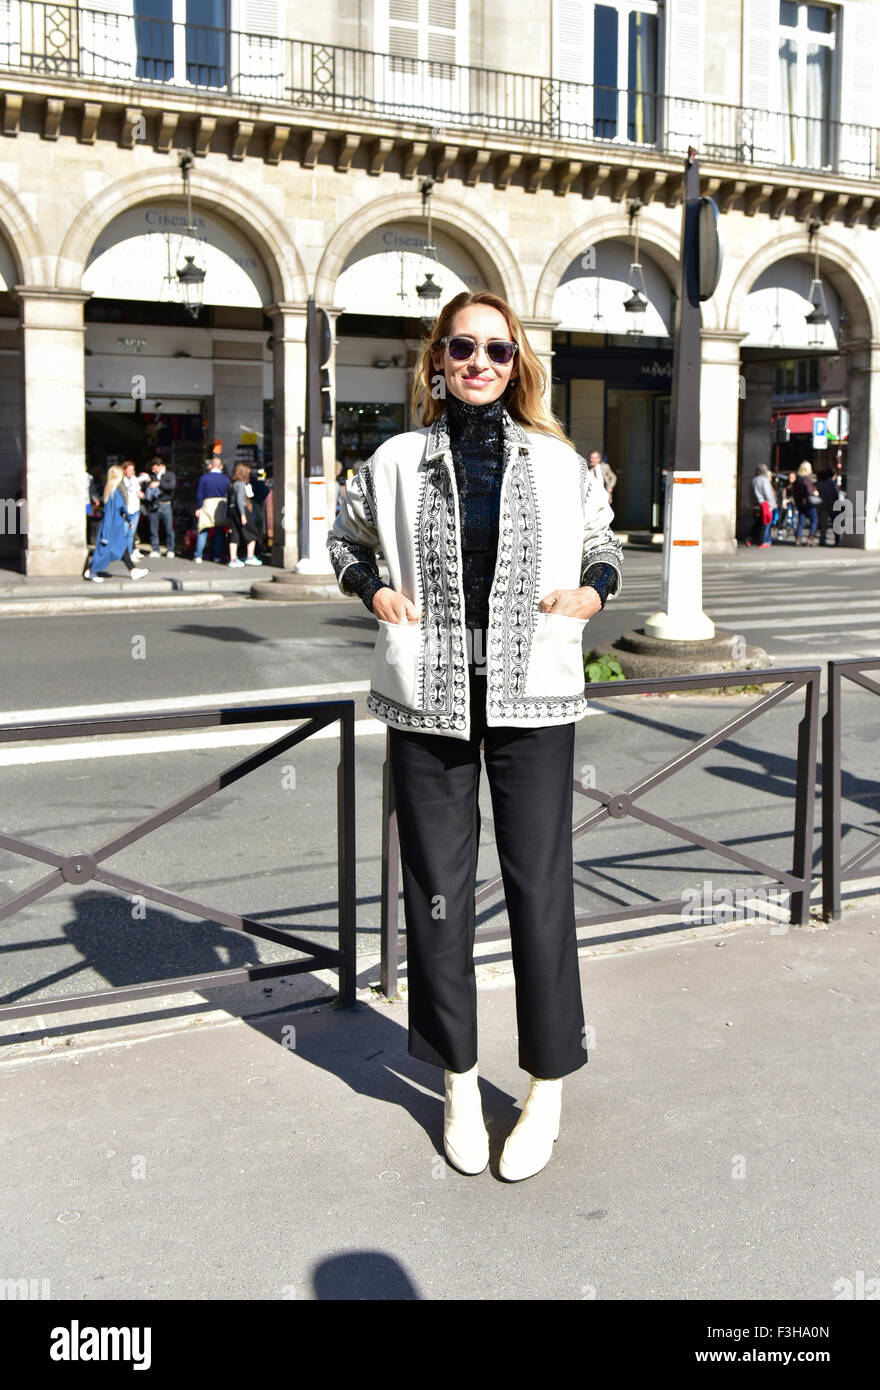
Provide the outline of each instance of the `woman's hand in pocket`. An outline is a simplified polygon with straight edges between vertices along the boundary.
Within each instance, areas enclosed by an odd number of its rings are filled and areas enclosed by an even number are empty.
[[[600,597],[596,589],[590,585],[574,589],[557,589],[544,596],[538,604],[539,611],[583,619],[591,618],[602,606]]]
[[[422,612],[403,594],[386,585],[376,591],[372,603],[373,612],[382,621],[398,624],[417,621]]]

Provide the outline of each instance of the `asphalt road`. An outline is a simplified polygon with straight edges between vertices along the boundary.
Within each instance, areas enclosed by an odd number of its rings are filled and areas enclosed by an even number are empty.
[[[364,690],[347,689],[368,679],[376,622],[354,602],[275,605],[232,600],[218,609],[10,619],[0,626],[5,658],[0,704],[7,715],[61,709],[85,715],[101,704],[122,711],[134,702],[202,700],[324,687],[314,698],[352,697],[365,733],[357,738],[358,923],[363,945],[375,944],[379,917],[383,727],[367,715]],[[312,739],[112,858],[112,867],[141,880],[329,940],[335,928],[335,741]],[[93,884],[61,889],[25,907],[4,925],[3,996],[32,998],[209,969],[253,959],[277,959],[282,950],[149,904],[145,918],[132,916],[132,904]],[[93,848],[240,758],[246,737],[224,730],[225,746],[208,747],[200,735],[170,734],[165,742],[86,742],[64,749],[49,743],[0,747],[0,824],[4,831],[68,853]],[[833,552],[808,566],[760,565],[752,554],[707,564],[705,607],[719,622],[766,646],[777,661],[849,654],[854,642],[875,651],[878,562],[845,562]],[[646,808],[776,865],[790,863],[796,728],[803,700],[792,698],[647,795]],[[753,875],[629,818],[601,825],[575,843],[578,910],[592,912],[674,897],[709,882],[747,889]],[[632,698],[596,702],[596,713],[578,722],[575,765],[581,780],[609,791],[623,790],[730,716],[728,701]],[[880,737],[880,700],[852,689],[847,695],[844,744],[846,845],[858,846],[880,813],[872,756]],[[600,649],[658,606],[658,556],[628,555],[625,591],[586,628],[585,642]],[[0,849],[0,896],[4,901],[43,875],[44,867]],[[498,873],[486,772],[482,773],[480,883]],[[503,922],[503,900],[498,894],[481,910],[480,922]],[[596,803],[575,795],[576,821]]]
[[[296,686],[310,683],[343,685],[368,678],[377,623],[356,600],[274,605],[232,598],[218,608],[166,611],[148,609],[91,615],[9,618],[0,627],[4,656],[0,712]],[[749,642],[763,647],[777,663],[824,662],[829,656],[880,655],[880,560],[848,559],[830,547],[761,560],[761,551],[705,560],[704,607],[719,627],[743,633]],[[585,645],[603,651],[625,630],[639,627],[660,605],[661,563],[657,554],[626,552],[623,592],[585,627]]]

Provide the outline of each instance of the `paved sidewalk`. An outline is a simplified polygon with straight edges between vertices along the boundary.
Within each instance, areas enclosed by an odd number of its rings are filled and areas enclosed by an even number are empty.
[[[841,923],[778,931],[756,922],[630,941],[608,929],[604,944],[583,951],[580,966],[587,1021],[595,1033],[588,1064],[565,1080],[561,1135],[547,1169],[524,1183],[507,1184],[497,1177],[498,1156],[528,1084],[517,1064],[513,982],[503,942],[479,947],[480,1084],[493,1143],[490,1170],[473,1178],[449,1167],[442,1153],[442,1073],[406,1053],[406,1005],[370,995],[376,962],[364,959],[358,1008],[267,1012],[284,992],[217,990],[197,1015],[166,1015],[109,1029],[39,1036],[31,1020],[21,1020],[22,1040],[0,1050],[0,1101],[3,1111],[2,1277],[49,1279],[52,1298],[418,1299],[833,1299],[843,1280],[876,1279],[880,1231],[876,1145],[880,1069],[880,896],[847,905]],[[296,977],[301,992],[316,993],[316,980]]]
[[[140,564],[150,570],[150,576],[136,582],[129,579],[120,561],[113,564],[103,584],[97,586],[79,576],[31,576],[0,568],[0,614],[25,605],[28,611],[69,611],[71,601],[100,601],[123,596],[127,600],[154,600],[156,596],[249,595],[252,582],[271,580],[277,569],[265,558],[262,567],[247,566],[230,570],[227,564],[206,561],[197,566],[190,558],[175,557],[145,558]],[[732,567],[770,571],[796,563],[813,571],[833,562],[835,568],[855,566],[880,566],[880,552],[844,547],[814,547],[797,549],[784,543],[765,551],[740,546],[734,555],[704,555],[704,568],[707,573]],[[633,574],[659,572],[663,547],[624,546]],[[328,587],[328,599],[340,601],[334,579]],[[380,561],[380,571],[387,577],[387,569]]]

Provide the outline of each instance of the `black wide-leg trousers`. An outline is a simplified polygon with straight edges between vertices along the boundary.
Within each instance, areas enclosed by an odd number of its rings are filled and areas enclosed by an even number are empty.
[[[572,838],[574,723],[536,728],[486,727],[486,674],[469,670],[472,724],[469,740],[390,728],[389,733],[391,768],[397,808],[406,925],[410,1055],[456,1072],[469,1071],[477,1061],[477,997],[474,961],[476,876],[481,819],[478,802],[481,739],[490,789],[496,839],[510,925],[520,1067],[536,1078],[560,1078],[588,1062],[580,985],[574,912]]]

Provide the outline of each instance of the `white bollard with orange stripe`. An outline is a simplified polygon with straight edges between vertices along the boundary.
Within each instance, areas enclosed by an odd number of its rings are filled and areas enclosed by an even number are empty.
[[[702,523],[701,472],[671,471],[667,475],[664,526],[664,560],[662,598],[663,608],[645,621],[644,630],[648,636],[673,641],[688,641],[709,639],[715,636],[715,624],[702,610]]]
[[[326,543],[327,533],[331,524],[327,518],[327,486],[324,476],[316,476],[305,479],[306,489],[308,554],[300,558],[295,567],[297,572],[313,574],[322,574],[330,572],[330,567]]]

